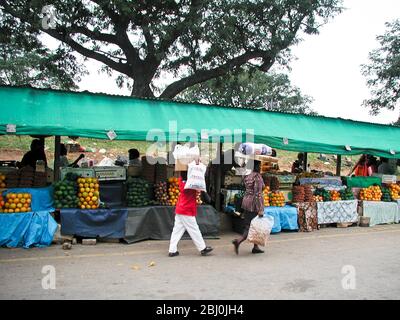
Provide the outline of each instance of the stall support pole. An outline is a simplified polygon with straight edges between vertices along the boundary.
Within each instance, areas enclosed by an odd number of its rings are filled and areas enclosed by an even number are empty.
[[[304,170],[305,172],[309,169],[307,168],[308,162],[308,153],[306,152],[304,152],[304,161],[303,159],[304,166]]]
[[[217,169],[217,176],[215,181],[216,185],[215,187],[216,191],[216,208],[219,212],[221,209],[221,186],[222,166],[222,147],[223,147],[222,143],[218,143],[217,146],[217,157],[219,161],[219,163]]]
[[[61,137],[59,136],[55,136],[55,144],[54,163],[54,181],[58,181],[60,178],[60,149]]]
[[[341,159],[342,161],[341,155],[337,155],[336,171],[336,176],[341,176]]]

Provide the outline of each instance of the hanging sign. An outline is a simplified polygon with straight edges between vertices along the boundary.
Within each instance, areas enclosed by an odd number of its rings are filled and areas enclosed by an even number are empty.
[[[394,155],[396,154],[394,150],[392,149],[391,148],[390,152],[393,156]]]
[[[114,130],[111,130],[107,132],[107,135],[110,140],[114,140],[117,136],[117,135]]]
[[[283,143],[284,145],[288,145],[289,143],[289,142],[288,138],[283,138]]]
[[[345,148],[347,151],[351,151],[351,147],[348,145],[346,145]]]
[[[7,124],[6,127],[6,132],[9,133],[16,133],[16,125],[14,124]]]

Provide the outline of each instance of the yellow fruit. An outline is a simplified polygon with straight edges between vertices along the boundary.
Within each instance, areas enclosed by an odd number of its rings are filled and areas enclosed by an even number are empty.
[[[81,205],[80,207],[81,209],[85,209],[87,207],[85,205]]]
[[[91,209],[91,207],[92,206],[88,205],[87,204],[86,209]]]

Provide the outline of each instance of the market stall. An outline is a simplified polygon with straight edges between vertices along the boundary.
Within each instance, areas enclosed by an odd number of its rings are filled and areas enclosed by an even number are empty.
[[[42,188],[13,188],[4,190],[0,197],[0,211],[4,214],[0,214],[0,246],[13,247],[21,247],[28,248],[34,246],[42,247],[50,245],[58,225],[51,214],[54,210],[53,205],[53,188],[50,186]]]
[[[245,135],[258,144],[266,144],[274,148],[300,152],[321,152],[330,154],[347,155],[366,153],[389,158],[397,158],[400,151],[400,128],[341,119],[236,108],[209,106],[151,99],[144,99],[98,94],[69,92],[0,86],[0,100],[13,107],[4,109],[0,115],[0,134],[9,135],[56,135],[56,142],[62,136],[75,136],[95,138],[99,139],[174,142],[187,140],[187,127],[192,131],[195,142],[216,142],[222,151],[222,142],[244,140]],[[142,182],[129,180],[129,174],[121,181],[101,181],[101,175],[80,178],[98,178],[98,186],[92,187],[86,182],[71,181],[74,185],[63,187],[57,186],[54,198],[55,207],[59,208],[69,216],[69,210],[84,210],[87,215],[106,210],[136,207],[144,213],[147,209],[154,213],[154,208],[168,206],[170,211],[176,203],[178,195],[174,181],[169,181],[170,175],[153,181],[157,166],[147,166],[143,171],[141,176],[148,184]],[[313,206],[317,207],[318,223],[329,223],[326,221],[354,221],[354,205],[345,203],[355,201],[337,195],[341,192],[353,189],[339,185],[339,177],[305,177],[300,178],[317,178],[321,180],[299,180],[300,185],[311,185],[316,198],[311,201],[295,201],[299,214],[298,218],[300,230],[315,229],[315,211]],[[281,187],[268,190],[269,206],[283,208],[293,200],[290,189],[291,179],[276,178]],[[29,174],[23,179],[19,176],[10,177],[10,187],[34,186],[43,183],[44,175]],[[317,189],[323,189],[334,197],[323,197]],[[265,170],[279,170],[273,165],[264,165]],[[220,194],[220,183],[217,176],[215,190]],[[9,215],[15,214],[14,208],[6,208]],[[171,132],[171,119],[178,121]],[[104,176],[110,175],[110,171],[106,167],[103,172]],[[147,197],[155,189],[159,190],[153,196]],[[246,128],[251,128],[251,134],[247,135]],[[229,203],[234,212],[238,210]],[[238,128],[242,128],[242,132],[236,133]],[[319,203],[310,205],[314,200]],[[229,118],[229,122],[220,120]],[[66,196],[63,189],[68,189]],[[217,196],[216,205],[220,201]],[[15,186],[17,179],[20,184]],[[319,196],[324,198],[321,203]]]

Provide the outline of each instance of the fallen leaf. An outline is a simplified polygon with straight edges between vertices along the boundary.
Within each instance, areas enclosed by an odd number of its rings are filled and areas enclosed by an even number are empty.
[[[149,267],[155,266],[155,262],[153,261],[151,261],[149,265]]]
[[[140,266],[137,265],[133,265],[131,268],[131,269],[136,270],[140,270]]]

